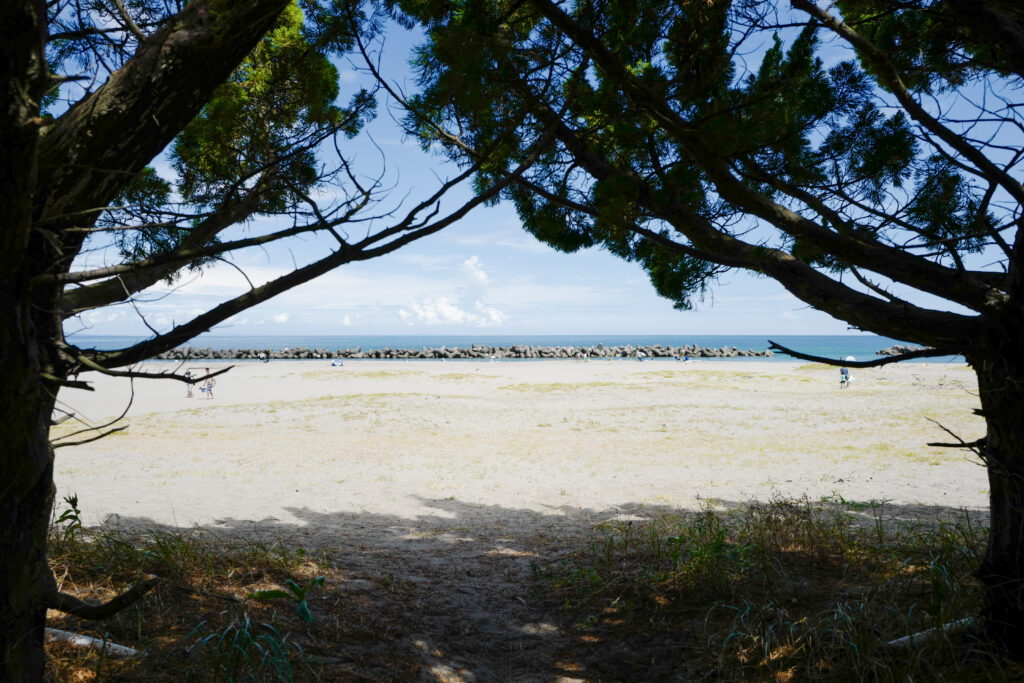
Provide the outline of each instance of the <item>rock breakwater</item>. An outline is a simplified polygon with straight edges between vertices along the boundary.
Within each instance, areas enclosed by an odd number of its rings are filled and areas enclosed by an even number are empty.
[[[639,352],[644,358],[668,358],[689,356],[696,358],[772,357],[771,350],[742,350],[735,347],[707,348],[695,345],[677,346],[650,345],[638,346],[599,346],[534,346],[526,345],[504,346],[473,345],[468,347],[404,349],[399,348],[363,349],[359,348],[330,350],[322,348],[248,349],[219,349],[184,346],[157,355],[156,359],[167,360],[207,359],[212,360],[258,360],[261,353],[268,359],[294,360],[319,359],[497,359],[565,359],[590,358],[636,358]]]
[[[875,351],[876,355],[883,356],[893,356],[916,351],[923,350],[924,347],[898,344]]]

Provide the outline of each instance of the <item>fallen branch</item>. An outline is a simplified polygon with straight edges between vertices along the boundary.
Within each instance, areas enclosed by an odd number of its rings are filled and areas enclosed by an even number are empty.
[[[974,623],[975,617],[967,617],[939,626],[889,641],[886,645],[887,648],[898,649],[915,646],[931,640],[940,635],[965,629]]]
[[[74,596],[56,591],[49,594],[45,601],[45,606],[81,618],[89,620],[96,620],[110,617],[128,607],[152,589],[160,580],[156,577],[151,575],[137,583],[129,590],[105,603],[97,605],[87,603]]]
[[[100,650],[105,651],[107,655],[115,657],[126,657],[141,656],[145,654],[133,648],[108,642],[104,639],[99,639],[94,637],[47,627],[45,633],[47,641],[67,643],[77,647]]]

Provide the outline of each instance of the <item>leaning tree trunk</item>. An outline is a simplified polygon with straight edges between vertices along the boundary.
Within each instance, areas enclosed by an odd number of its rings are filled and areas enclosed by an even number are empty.
[[[1018,654],[1024,639],[1024,359],[1019,350],[1024,347],[1021,335],[1014,339],[1003,338],[999,354],[970,359],[978,375],[981,404],[987,427],[987,433],[981,452],[987,467],[990,491],[990,534],[987,551],[977,574],[985,587],[983,614],[988,634]]]
[[[0,353],[3,357],[3,370],[0,374],[0,528],[0,681],[34,681],[42,679],[44,662],[45,598],[55,584],[47,560],[47,535],[53,500],[52,451],[48,442],[48,433],[51,401],[40,381],[40,368],[32,353],[34,345],[12,334],[15,330],[11,313],[4,313],[0,326],[5,329],[0,338]]]
[[[32,199],[36,191],[39,102],[47,82],[44,53],[46,5],[42,0],[6,0],[0,3],[0,681],[41,681],[44,663],[45,596],[54,585],[46,554],[47,530],[53,497],[52,454],[47,438],[55,388],[43,386],[40,335],[53,331],[38,329],[35,318],[45,319],[48,302],[33,301],[29,281],[38,270],[41,249],[32,247]]]

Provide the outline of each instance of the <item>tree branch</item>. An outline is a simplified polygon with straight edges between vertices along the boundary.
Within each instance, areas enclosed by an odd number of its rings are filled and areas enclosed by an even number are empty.
[[[97,605],[87,603],[74,596],[57,591],[48,594],[44,600],[45,606],[86,620],[98,620],[108,618],[128,607],[150,591],[160,580],[153,575],[149,575],[137,583],[129,590],[105,603]]]
[[[208,101],[215,88],[222,84],[274,23],[289,0],[250,0],[244,3],[227,0],[195,0],[139,45],[136,53],[97,90],[84,98],[57,120],[41,141],[36,220],[63,213],[72,213],[86,207],[104,206],[151,160],[159,154]],[[64,235],[66,253],[77,253],[83,236]]]
[[[120,17],[124,22],[127,29],[141,44],[147,39],[146,35],[135,22],[129,13],[122,0],[113,0]]]
[[[825,228],[746,186],[730,173],[724,161],[707,146],[700,133],[690,122],[683,119],[669,106],[667,99],[648,88],[604,45],[551,0],[530,0],[542,15],[568,36],[600,67],[607,78],[614,80],[629,100],[654,118],[658,125],[676,140],[708,175],[721,197],[788,234],[802,239],[850,263],[867,268],[926,292],[949,299],[972,309],[980,310],[988,304],[987,286],[973,281],[956,271],[861,236],[843,235]]]
[[[554,127],[556,135],[582,167],[596,179],[614,178],[633,189],[638,199],[652,215],[667,222],[688,238],[695,248],[714,256],[714,261],[723,265],[743,268],[769,275],[801,300],[859,328],[935,346],[963,345],[970,338],[976,322],[975,318],[947,312],[932,311],[905,302],[893,303],[880,300],[835,281],[803,261],[784,251],[747,243],[719,229],[678,202],[670,187],[658,194],[643,180],[614,166],[607,161],[548,108],[539,105],[533,112],[539,119]]]
[[[769,340],[769,349],[800,359],[832,365],[863,368],[880,366],[912,359],[943,356],[960,355],[960,352],[955,349],[932,348],[913,351],[869,361],[847,361],[808,354],[793,350]]]
[[[806,12],[847,42],[865,59],[874,66],[883,85],[890,90],[910,116],[927,130],[969,160],[990,179],[997,181],[1018,203],[1024,205],[1024,187],[996,164],[927,112],[908,91],[897,68],[879,48],[829,12],[806,0],[792,0],[793,6]]]

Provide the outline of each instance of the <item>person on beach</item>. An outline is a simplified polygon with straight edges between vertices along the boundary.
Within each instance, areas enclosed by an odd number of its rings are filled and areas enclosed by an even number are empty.
[[[193,398],[193,385],[192,374],[190,370],[187,370],[184,375],[186,379],[187,383],[187,391],[186,398]]]
[[[206,368],[207,378],[206,377],[205,387],[206,399],[213,399],[213,389],[216,384],[216,380],[210,376],[209,378],[210,372],[209,368]]]
[[[840,368],[840,388],[848,388],[850,379],[849,371],[845,366]]]

